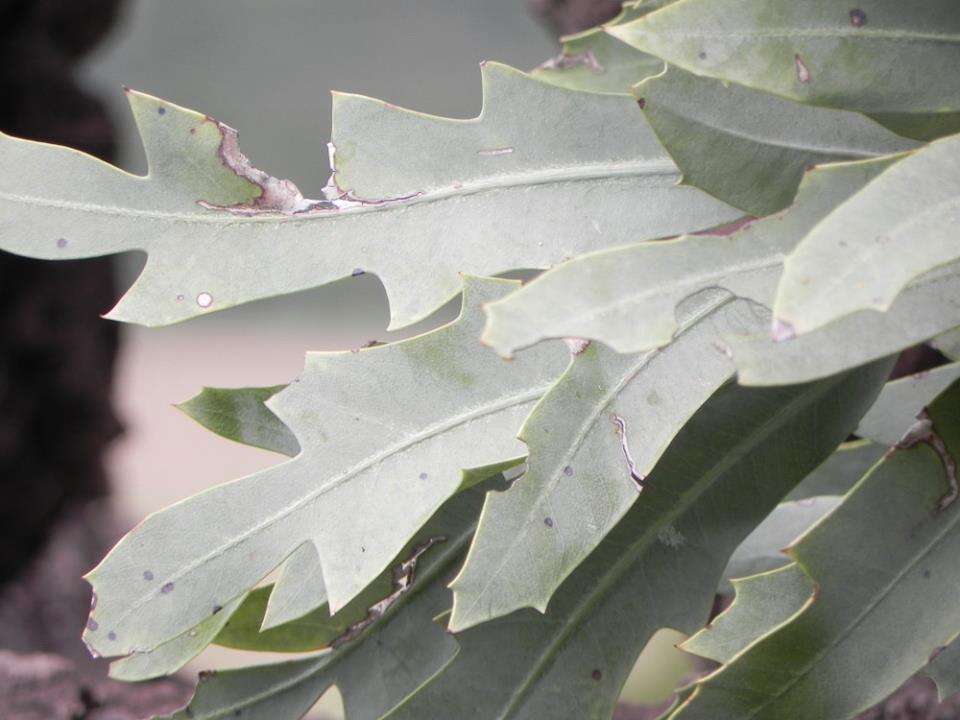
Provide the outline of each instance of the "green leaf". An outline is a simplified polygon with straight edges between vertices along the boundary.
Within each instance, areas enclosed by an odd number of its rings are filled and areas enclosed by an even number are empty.
[[[880,459],[887,450],[886,446],[863,440],[844,442],[840,447],[802,481],[784,500],[790,501],[825,495],[843,495],[858,482],[863,475]]]
[[[117,655],[152,647],[195,626],[220,606],[251,588],[305,542],[316,546],[331,608],[335,613],[385,569],[413,534],[463,482],[462,468],[487,466],[525,453],[514,433],[537,400],[561,373],[568,354],[556,347],[541,349],[509,364],[475,344],[482,324],[481,305],[516,288],[517,282],[466,277],[464,308],[457,322],[413,339],[356,352],[309,353],[304,374],[268,402],[271,410],[293,431],[304,450],[296,458],[233,482],[209,490],[151,516],[129,534],[88,577],[100,599],[92,613],[98,630],[85,633],[85,640],[101,655]]]
[[[792,621],[763,638],[699,683],[694,693],[675,714],[677,720],[707,719],[797,720],[811,718],[849,718],[885,697],[926,664],[932,649],[951,641],[960,626],[960,606],[952,601],[960,576],[955,560],[960,549],[960,504],[949,501],[956,491],[955,458],[960,450],[960,385],[956,385],[929,407],[931,426],[919,426],[913,436],[916,444],[891,453],[847,495],[843,503],[795,544],[789,553],[820,588],[814,603]],[[896,648],[894,653],[876,652],[876,648]]]
[[[681,309],[681,325],[673,342],[660,349],[637,355],[623,355],[592,345],[576,356],[569,369],[537,405],[519,433],[529,450],[526,473],[505,492],[489,495],[463,571],[453,582],[454,604],[450,628],[456,632],[525,606],[544,611],[555,590],[637,501],[648,475],[679,430],[733,373],[732,362],[712,345],[726,333],[749,330],[762,322],[748,303],[731,303],[728,293],[708,293]]]
[[[864,116],[850,111],[805,106],[759,91],[698,76],[670,66],[662,74],[647,79],[633,88],[655,132],[683,173],[683,181],[755,216],[769,215],[790,205],[807,167],[837,160],[856,160],[897,153],[917,147],[917,143],[900,138]]]
[[[887,311],[900,292],[922,274],[960,259],[955,226],[960,208],[960,134],[935,142],[911,154],[886,170],[855,195],[846,200],[815,226],[787,257],[774,308],[775,316],[796,334],[806,333],[859,310]]]
[[[960,328],[955,328],[932,339],[930,344],[951,360],[960,361]]]
[[[599,340],[621,352],[635,352],[658,347],[670,341],[677,328],[676,307],[685,299],[711,288],[719,288],[770,307],[785,256],[808,231],[843,199],[853,195],[891,163],[890,158],[814,168],[805,175],[792,208],[779,215],[753,223],[728,236],[685,236],[674,240],[642,243],[588,254],[565,263],[524,285],[520,290],[486,307],[489,319],[482,338],[504,356],[549,337],[581,337]]]
[[[0,136],[0,249],[46,259],[80,258],[143,249],[149,256],[143,273],[108,317],[148,325],[167,324],[248,301],[314,287],[364,271],[377,274],[387,290],[393,327],[418,320],[459,290],[458,273],[493,274],[516,268],[545,267],[586,250],[707,227],[733,219],[739,213],[693,188],[676,187],[677,171],[630,98],[582,93],[559,88],[502,65],[488,62],[482,69],[484,104],[480,117],[468,121],[430,116],[357,95],[334,95],[334,173],[323,200],[306,200],[293,184],[254,169],[238,149],[236,132],[206,116],[139,93],[128,94],[146,149],[150,173],[136,178],[73,150]],[[564,118],[544,133],[543,118]]]
[[[445,670],[391,714],[389,720],[444,718],[578,720],[609,717],[639,652],[657,629],[667,626],[690,634],[705,623],[728,556],[801,477],[831,452],[878,392],[891,363],[884,363],[808,386],[755,389],[726,384],[683,428],[649,478],[648,488],[616,527],[558,589],[545,615],[527,608],[456,635],[462,650]]]
[[[189,707],[173,716],[179,720],[216,720],[240,716],[257,720],[293,720],[305,714],[331,685],[337,685],[343,698],[347,717],[356,720],[381,717],[442,668],[457,653],[457,642],[433,620],[449,606],[449,593],[444,586],[447,573],[460,561],[475,527],[485,491],[499,482],[495,480],[456,495],[435,514],[403,553],[392,571],[394,594],[371,606],[366,618],[354,622],[331,639],[336,648],[305,660],[205,674]],[[251,594],[257,601],[246,606],[252,617],[243,619],[226,634],[243,641],[233,645],[250,649],[292,650],[303,645],[296,631],[317,636],[317,628],[305,619],[292,623],[285,638],[278,634],[280,627],[256,637],[256,618],[262,613],[264,589]]]
[[[785,0],[746,2],[739,0],[681,0],[635,21],[607,29],[610,33],[640,49],[694,73],[734,82],[806,103],[870,112],[925,115],[960,111],[960,77],[951,72],[931,72],[932,68],[954,67],[960,55],[960,20],[953,0],[927,0],[922,3],[904,3],[899,0],[860,0],[855,4],[843,4],[830,0],[808,0],[802,3]]]
[[[244,601],[244,597],[240,597],[231,602],[193,628],[149,651],[135,652],[110,664],[108,673],[112,678],[129,682],[140,681],[174,674],[206,648],[218,635]]]
[[[605,32],[603,27],[597,27],[562,38],[562,52],[531,71],[532,76],[549,83],[571,89],[602,93],[630,95],[630,87],[644,78],[662,72],[664,65],[660,59],[638,51]],[[662,6],[662,2],[627,2],[618,16],[607,23],[608,26],[630,21]]]
[[[960,377],[960,362],[938,367],[887,383],[875,404],[861,421],[856,431],[857,435],[891,447],[899,442],[914,423],[923,409]]]
[[[935,650],[928,665],[922,670],[922,674],[928,676],[935,682],[940,700],[944,700],[960,692],[960,644],[955,636],[948,644]]]
[[[779,568],[792,562],[782,551],[840,503],[840,498],[836,496],[819,496],[781,503],[757,526],[732,555],[724,573],[724,579],[741,578]],[[733,583],[736,588],[738,583],[733,579]],[[704,655],[713,659],[713,655]]]
[[[797,563],[789,563],[782,567],[732,581],[736,594],[735,599],[729,608],[714,619],[709,625],[678,646],[683,650],[721,663],[731,662],[758,639],[767,635],[794,618],[815,600],[816,585]]]
[[[176,406],[183,412],[209,430],[225,438],[244,444],[269,450],[292,457],[299,453],[300,447],[294,435],[265,404],[267,400],[286,386],[280,385],[270,387],[226,389],[206,387],[196,396]]]

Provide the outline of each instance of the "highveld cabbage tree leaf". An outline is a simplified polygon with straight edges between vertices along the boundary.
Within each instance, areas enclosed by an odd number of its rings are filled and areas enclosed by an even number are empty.
[[[836,507],[840,501],[839,496],[817,496],[781,503],[756,527],[732,555],[723,576],[728,579],[741,578],[779,568],[792,562],[782,551],[816,522]]]
[[[637,352],[667,344],[677,329],[676,307],[685,299],[709,288],[722,288],[770,307],[785,257],[801,238],[841,200],[854,194],[892,162],[889,158],[814,168],[805,174],[793,207],[779,215],[755,222],[728,236],[686,236],[673,240],[643,243],[593,253],[568,261],[526,284],[523,288],[486,308],[489,319],[482,338],[504,356],[548,337],[584,337],[598,340],[621,352]]]
[[[648,475],[679,430],[734,372],[729,358],[713,346],[727,332],[745,332],[766,324],[747,301],[731,302],[729,294],[716,291],[694,299],[682,309],[680,327],[674,340],[663,348],[635,355],[618,354],[604,347],[590,346],[576,356],[569,368],[532,411],[518,435],[528,446],[527,472],[504,493],[490,493],[463,570],[453,582],[454,604],[450,626],[455,632],[528,605],[544,612],[554,591],[636,502]]]
[[[954,382],[960,375],[960,363],[953,363],[928,370],[887,383],[874,405],[862,419],[855,433],[859,436],[889,446],[895,445],[912,426],[923,409]]]
[[[939,126],[941,120],[955,124],[960,105],[960,79],[953,73],[931,72],[931,68],[954,67],[960,58],[960,21],[953,0],[931,0],[906,5],[898,0],[863,0],[849,6],[830,0],[810,0],[801,4],[786,0],[746,2],[739,0],[680,0],[634,21],[609,28],[608,32],[640,49],[694,73],[735,82],[806,103],[864,111],[890,121],[896,127],[922,135]]]
[[[690,634],[705,623],[728,556],[755,525],[773,509],[781,496],[828,453],[872,401],[891,365],[887,362],[805,387],[751,389],[729,384],[716,393],[679,434],[650,477],[648,488],[617,526],[558,589],[545,615],[527,608],[456,635],[462,650],[443,672],[389,715],[390,720],[445,718],[578,720],[609,717],[637,655],[657,629],[668,626]],[[544,527],[544,532],[565,532],[564,526]],[[741,502],[747,492],[751,502]]]
[[[833,161],[864,159],[897,153],[917,147],[917,142],[901,138],[859,113],[803,105],[762,92],[695,75],[671,66],[660,75],[646,79],[633,90],[655,132],[683,173],[683,181],[758,217],[771,214],[790,206],[805,170],[812,165]]]
[[[562,53],[539,66],[530,73],[534,77],[559,86],[577,90],[628,95],[630,87],[644,78],[661,72],[664,66],[660,59],[634,49],[605,32],[603,27],[596,27],[562,38]],[[606,24],[613,25],[632,20],[660,7],[665,3],[650,1],[646,2],[627,2],[618,16]]]
[[[957,554],[960,550],[960,503],[956,503],[956,457],[960,449],[960,386],[953,386],[929,408],[929,418],[917,426],[909,442],[884,458],[846,497],[841,505],[799,540],[788,552],[820,588],[815,600],[793,620],[759,640],[714,673],[700,681],[693,695],[674,713],[677,720],[700,718],[799,720],[814,717],[845,719],[881,700],[927,663],[931,650],[952,640],[960,627],[960,607],[952,601],[958,581]],[[897,648],[894,654],[872,652],[876,647]]]
[[[799,500],[819,496],[845,494],[882,456],[888,450],[886,446],[864,440],[856,440],[841,444],[839,448],[811,473],[786,497],[785,501]]]
[[[297,661],[204,675],[190,706],[173,716],[178,719],[215,720],[240,716],[257,720],[294,720],[303,716],[327,689],[335,684],[341,692],[348,720],[371,720],[381,717],[448,663],[457,651],[457,642],[433,620],[449,607],[449,593],[444,586],[448,573],[460,561],[475,527],[484,494],[497,480],[462,492],[447,502],[414,538],[391,570],[392,593],[369,608],[367,616],[340,630],[332,640],[332,651]],[[306,619],[296,621],[285,639],[275,634],[271,644],[256,636],[256,617],[264,610],[262,600],[247,606],[253,617],[234,630],[233,647],[281,650],[301,649],[296,633],[316,634]]]
[[[478,119],[458,120],[431,117],[358,95],[334,95],[334,173],[323,200],[307,200],[293,184],[255,169],[238,149],[236,131],[203,115],[139,93],[128,94],[146,149],[150,174],[137,178],[74,150],[0,136],[0,249],[46,259],[78,258],[145,249],[147,267],[108,317],[149,325],[163,325],[256,299],[317,286],[362,271],[375,272],[387,288],[393,326],[419,319],[458,291],[458,273],[492,274],[519,267],[545,267],[586,250],[707,227],[733,219],[739,212],[692,188],[676,186],[678,172],[630,98],[582,93],[560,88],[497,63],[482,67],[484,106]],[[543,133],[543,118],[563,118]]]
[[[927,145],[890,167],[856,194],[847,199],[815,226],[787,257],[774,308],[776,318],[797,333],[805,333],[851,313],[866,309],[886,311],[903,288],[922,274],[960,259],[960,246],[956,229],[960,214],[960,134]]]
[[[220,606],[245,592],[303,544],[315,546],[331,608],[335,612],[379,574],[413,534],[463,482],[461,469],[494,464],[524,454],[515,432],[536,401],[562,371],[568,353],[554,346],[510,364],[480,350],[475,341],[483,321],[480,305],[516,288],[514,281],[465,278],[464,308],[457,322],[413,339],[351,353],[309,353],[302,377],[269,401],[269,408],[294,432],[303,450],[296,458],[239,480],[209,490],[148,518],[125,538],[88,577],[99,599],[84,639],[100,654],[118,655],[148,649],[195,626]]]
[[[816,585],[797,563],[787,561],[784,566],[747,577],[731,580],[736,594],[732,605],[712,621],[709,626],[699,631],[679,646],[686,651],[722,663],[727,663],[756,641],[792,619],[814,601]]]
[[[205,427],[219,435],[237,442],[294,457],[300,450],[296,437],[265,404],[267,400],[286,386],[235,388],[205,388],[196,396],[178,405],[179,409]]]
[[[960,328],[955,328],[932,339],[930,344],[948,358],[955,361],[960,361]]]

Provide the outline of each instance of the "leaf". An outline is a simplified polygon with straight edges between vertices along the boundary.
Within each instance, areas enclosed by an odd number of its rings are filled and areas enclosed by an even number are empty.
[[[683,173],[684,183],[697,187],[753,216],[769,215],[790,206],[806,168],[831,161],[867,159],[917,148],[917,143],[900,138],[869,119],[855,112],[805,106],[759,91],[698,76],[670,66],[662,74],[646,79],[633,89],[655,132]]]
[[[941,701],[953,696],[960,692],[960,644],[955,636],[946,646],[936,649],[932,655],[928,665],[922,670],[922,674],[931,678],[937,686],[938,696]]]
[[[881,700],[927,663],[931,649],[951,641],[960,626],[960,608],[952,600],[959,579],[956,558],[960,548],[960,503],[947,502],[957,487],[954,458],[960,447],[960,385],[956,385],[931,405],[932,434],[915,433],[915,445],[891,453],[847,495],[843,503],[797,542],[788,552],[820,588],[814,603],[792,621],[758,641],[719,670],[700,681],[694,693],[675,714],[676,720],[700,718],[753,719],[848,718]],[[874,652],[877,648],[896,648],[896,653]]]
[[[434,622],[434,618],[449,606],[449,593],[443,585],[448,572],[460,561],[475,527],[484,492],[499,481],[495,480],[459,494],[443,505],[408,546],[394,568],[393,583],[400,584],[390,601],[372,606],[368,618],[336,633],[334,650],[304,660],[205,674],[189,707],[171,717],[178,719],[210,720],[240,716],[257,720],[292,720],[305,714],[331,685],[337,685],[343,698],[347,717],[353,720],[381,717],[450,661],[457,651],[457,643]],[[316,629],[304,619],[291,624],[285,641],[277,634],[280,628],[266,632],[256,641],[256,621],[242,620],[242,627],[233,626],[232,637],[244,640],[233,645],[250,649],[289,650],[298,647],[297,630],[314,635]],[[263,611],[263,589],[250,594],[261,599],[246,608],[255,617]],[[272,643],[263,640],[272,634]]]
[[[922,274],[960,259],[955,227],[960,211],[960,134],[935,142],[911,154],[885,171],[856,194],[841,204],[814,227],[787,257],[774,308],[775,316],[797,334],[805,333],[859,310],[886,311],[904,288]]]
[[[949,359],[955,361],[960,361],[960,328],[956,328],[940,335],[932,339],[930,343],[934,348],[938,350]]]
[[[336,612],[384,570],[413,534],[463,482],[462,468],[486,466],[523,455],[523,446],[513,435],[530,409],[562,371],[567,353],[555,347],[541,349],[513,363],[504,363],[492,353],[478,352],[476,339],[482,323],[481,305],[517,287],[514,281],[466,278],[464,309],[456,322],[413,339],[351,353],[309,353],[304,374],[269,402],[269,407],[296,436],[303,450],[296,458],[233,482],[210,489],[148,518],[124,539],[88,577],[99,598],[92,615],[99,630],[86,632],[85,639],[99,654],[116,655],[152,647],[193,627],[219,606],[247,591],[305,542],[312,542],[318,552],[331,609]]]
[[[819,496],[781,503],[757,526],[732,555],[724,573],[724,578],[742,578],[776,569],[790,563],[790,559],[782,551],[813,525],[837,506],[842,498],[835,496]],[[733,580],[734,587],[738,587],[737,582]],[[704,656],[716,659],[711,654]]]
[[[705,623],[728,555],[806,472],[827,456],[877,394],[890,364],[885,363],[809,386],[751,389],[729,384],[716,393],[681,431],[651,475],[647,490],[606,538],[558,589],[545,615],[526,608],[456,635],[462,650],[438,676],[389,715],[389,720],[442,718],[578,720],[609,717],[637,656],[655,630],[667,626],[690,634]],[[741,500],[749,492],[750,503]]]
[[[548,337],[581,337],[599,340],[621,352],[635,352],[658,347],[670,341],[677,328],[676,308],[685,299],[710,288],[720,288],[771,307],[784,257],[802,237],[842,199],[852,195],[890,164],[890,158],[814,168],[805,174],[793,208],[779,215],[750,224],[728,236],[686,236],[673,240],[642,243],[593,253],[570,260],[524,285],[520,290],[486,307],[488,322],[482,339],[505,356]]]
[[[261,448],[289,456],[298,455],[300,448],[295,436],[270,410],[264,403],[286,386],[279,385],[270,387],[227,389],[206,387],[197,395],[176,407],[209,430],[223,437],[243,444]]]
[[[547,84],[500,64],[488,63],[482,68],[484,107],[480,117],[470,120],[436,118],[357,95],[334,95],[334,172],[325,200],[306,200],[293,184],[254,169],[238,149],[236,131],[203,115],[139,93],[127,93],[146,148],[151,173],[136,178],[73,150],[0,136],[0,167],[8,170],[0,181],[0,249],[47,259],[77,258],[144,249],[149,257],[144,272],[108,317],[148,325],[167,324],[248,301],[314,287],[364,271],[376,273],[387,289],[393,327],[417,320],[459,291],[458,273],[493,274],[515,268],[545,267],[589,249],[715,225],[735,218],[738,212],[691,188],[676,187],[677,171],[629,98],[578,93]],[[547,133],[542,132],[545,118],[564,118]]]
[[[174,674],[206,648],[220,632],[245,599],[241,596],[193,628],[151,650],[133,653],[109,664],[109,676],[114,679],[130,682],[146,680]]]
[[[825,495],[843,495],[881,458],[888,447],[864,440],[858,440],[844,443],[786,496],[785,501],[790,501]]]
[[[682,310],[681,326],[672,344],[640,355],[621,355],[604,348],[588,347],[575,358],[568,370],[535,407],[518,435],[529,447],[526,473],[505,492],[489,495],[464,567],[452,584],[454,604],[450,627],[456,632],[528,605],[544,612],[554,591],[636,502],[656,462],[685,423],[734,372],[729,358],[714,347],[715,338],[763,323],[748,303],[731,303],[728,293],[708,293]]]
[[[789,563],[781,567],[732,581],[736,594],[734,602],[709,625],[678,646],[685,651],[721,663],[731,662],[758,639],[767,635],[794,618],[815,600],[816,586],[798,563]]]
[[[661,72],[664,66],[661,60],[646,53],[642,53],[609,35],[602,26],[593,28],[562,38],[562,52],[531,71],[531,76],[548,83],[575,90],[630,95],[630,87],[644,78]],[[627,2],[618,16],[607,23],[606,26],[619,24],[639,17],[663,5],[659,2]]]
[[[924,371],[887,383],[875,404],[861,421],[856,431],[857,435],[891,447],[899,442],[914,423],[924,408],[960,377],[960,362]]]
[[[906,5],[898,0],[861,0],[854,5],[839,4],[832,0],[810,0],[801,4],[788,0],[768,0],[746,3],[739,0],[682,0],[632,22],[609,28],[608,32],[640,49],[696,74],[734,82],[806,103],[883,114],[909,115],[923,115],[960,111],[960,79],[953,73],[930,72],[931,68],[953,67],[960,56],[960,21],[953,0],[930,0]]]

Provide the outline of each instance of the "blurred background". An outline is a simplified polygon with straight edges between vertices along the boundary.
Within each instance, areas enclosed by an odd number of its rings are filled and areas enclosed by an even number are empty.
[[[208,651],[177,680],[129,687],[105,681],[105,662],[89,659],[79,640],[89,601],[89,588],[79,579],[120,535],[148,513],[201,490],[278,462],[278,456],[218,439],[173,408],[205,386],[273,385],[287,382],[301,370],[304,350],[347,349],[388,338],[386,299],[377,278],[366,274],[317,290],[206,316],[185,325],[149,330],[100,320],[139,271],[143,258],[47,264],[4,255],[0,259],[0,291],[4,308],[0,338],[0,460],[7,492],[0,549],[0,692],[34,693],[36,718],[135,718],[177,707],[188,697],[197,668],[277,661],[277,656]],[[556,36],[601,23],[619,10],[615,0],[419,0],[401,3],[313,0],[93,0],[65,4],[57,0],[0,0],[0,131],[77,147],[138,173],[146,172],[145,160],[121,90],[124,84],[209,114],[240,130],[242,148],[259,168],[295,181],[308,197],[318,197],[329,173],[326,143],[330,133],[330,89],[358,92],[430,113],[466,119],[480,112],[479,60],[496,59],[527,70],[557,52]],[[689,667],[672,645],[678,638],[664,633],[642,660],[645,670],[631,679],[623,699],[632,705],[659,703]],[[335,691],[316,710],[322,718],[341,716]],[[638,708],[623,707],[623,717],[644,717]]]

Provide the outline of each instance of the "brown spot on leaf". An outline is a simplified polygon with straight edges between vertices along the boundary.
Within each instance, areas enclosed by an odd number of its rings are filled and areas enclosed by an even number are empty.
[[[174,587],[174,582],[166,582],[161,588],[161,594],[168,594],[173,591]]]
[[[810,84],[812,77],[810,71],[799,54],[795,54],[795,65],[798,82],[802,84]]]
[[[597,669],[594,669],[591,674],[591,678],[595,681],[600,681],[602,678],[602,674],[601,670]]]
[[[867,21],[866,15],[862,9],[856,8],[851,10],[849,14],[851,25],[858,28],[864,26]]]

